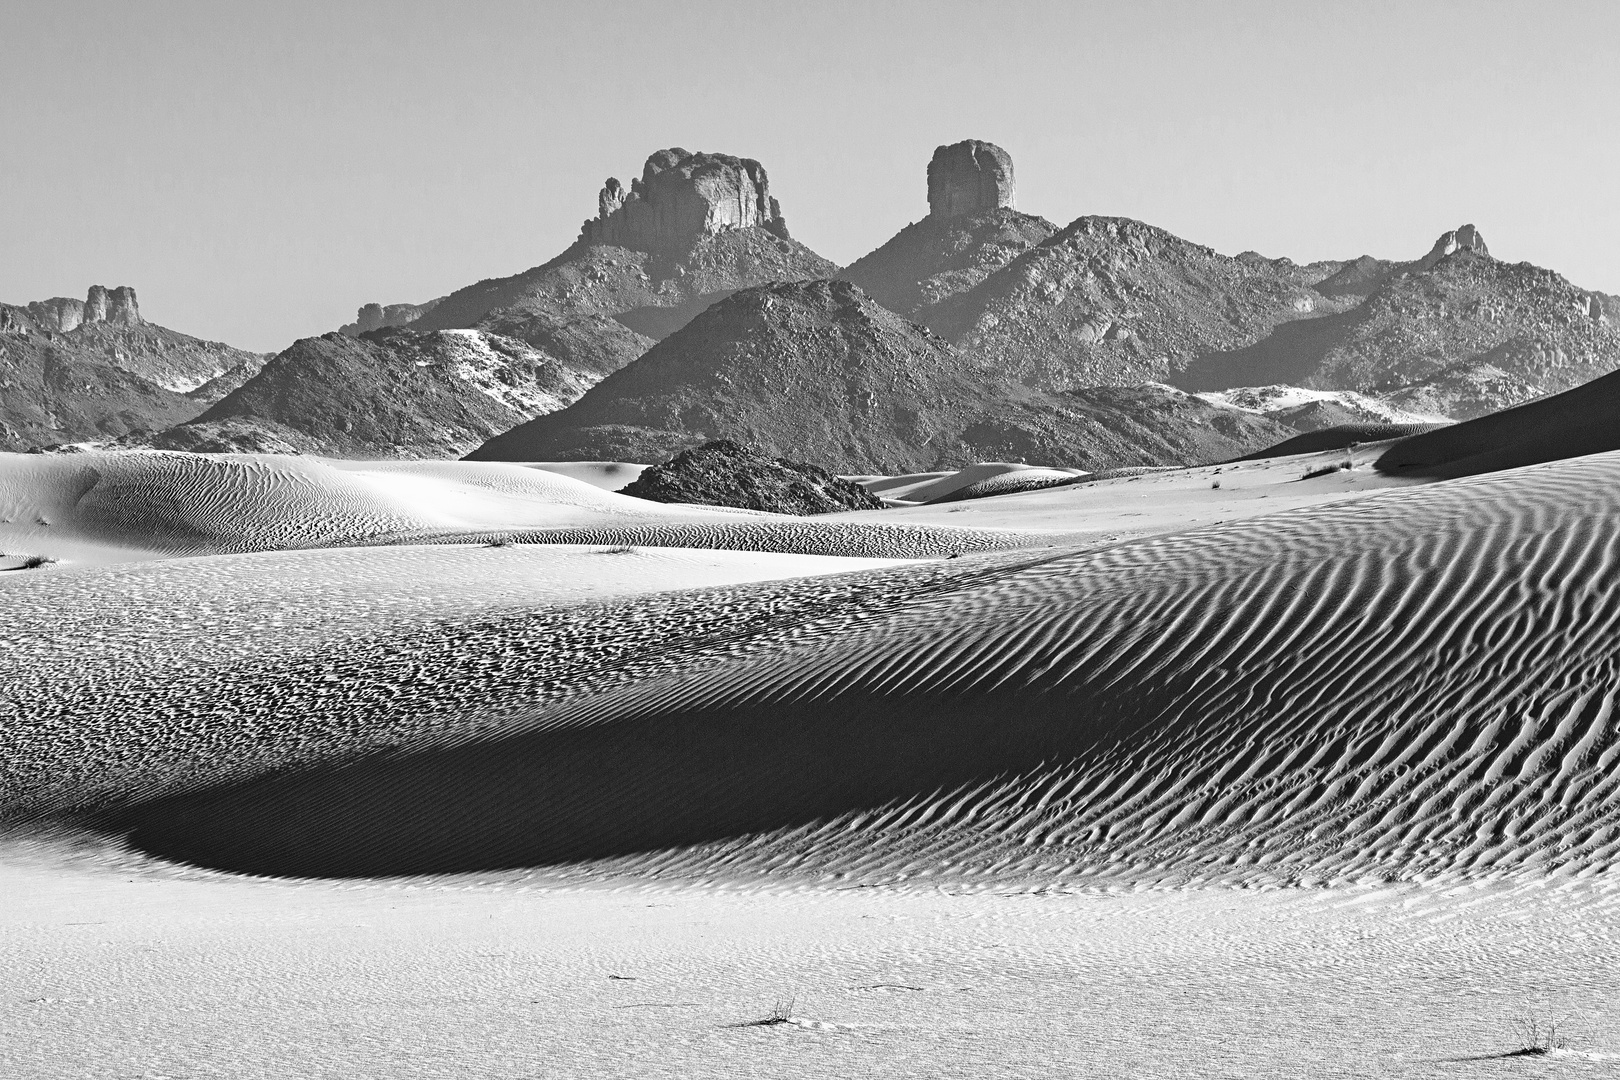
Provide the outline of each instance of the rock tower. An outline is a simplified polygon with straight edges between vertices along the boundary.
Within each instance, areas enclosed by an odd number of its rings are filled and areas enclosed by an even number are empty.
[[[110,290],[103,286],[95,285],[90,287],[82,314],[82,324],[105,323],[112,325],[129,326],[142,325],[134,289],[127,286],[120,286]]]
[[[975,215],[1001,208],[1015,208],[1014,168],[1009,154],[993,144],[976,140],[966,140],[958,143],[937,148],[928,166],[928,195],[931,217],[946,218]]]
[[[778,202],[770,196],[766,171],[758,161],[721,154],[693,153],[678,147],[656,152],[647,159],[641,178],[632,180],[628,192],[616,177],[608,179],[598,196],[598,216],[583,223],[580,240],[587,244],[612,245],[659,253],[676,254],[687,251],[701,237],[730,229],[763,228],[785,239],[789,235]]]
[[[1419,260],[1419,268],[1426,270],[1437,264],[1440,260],[1461,250],[1466,250],[1481,256],[1489,256],[1489,251],[1483,237],[1473,224],[1466,224],[1455,230],[1448,231],[1440,236],[1429,253]]]

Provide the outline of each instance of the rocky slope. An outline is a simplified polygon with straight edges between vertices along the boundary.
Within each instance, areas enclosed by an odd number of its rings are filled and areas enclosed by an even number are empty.
[[[496,434],[576,400],[600,375],[572,367],[520,340],[473,330],[427,331],[392,327],[355,338],[338,333],[300,340],[273,359],[251,380],[193,420],[152,439],[157,447],[202,452],[305,452],[340,457],[453,457],[464,453]]]
[[[575,244],[549,262],[509,278],[487,280],[452,293],[413,324],[423,329],[484,328],[484,320],[543,317],[554,323],[611,317],[637,333],[656,339],[668,335],[714,301],[742,287],[778,280],[800,280],[831,275],[837,267],[792,238],[762,164],[751,159],[672,148],[652,154],[628,190],[615,178],[609,178],[598,197],[598,216],[586,221]]]
[[[857,483],[829,473],[818,466],[765,456],[731,441],[721,440],[683,451],[667,462],[645,469],[635,481],[620,490],[623,494],[660,503],[690,503],[725,506],[797,515],[813,515],[850,510],[882,509],[885,504]]]
[[[85,301],[59,297],[22,305],[0,305],[0,451],[72,442],[114,440],[161,429],[194,417],[257,371],[266,357],[215,342],[204,341],[143,320],[133,288],[92,286]]]
[[[1392,268],[1358,305],[1344,312],[1287,324],[1252,345],[1204,356],[1190,364],[1175,382],[1190,389],[1218,389],[1240,383],[1281,382],[1305,387],[1359,391],[1380,395],[1404,409],[1465,419],[1580,384],[1620,367],[1620,331],[1606,313],[1605,297],[1575,287],[1554,272],[1523,263],[1512,264],[1493,259],[1472,225],[1444,235],[1424,258]]]
[[[626,367],[603,380],[575,404],[493,439],[468,457],[480,460],[663,460],[684,449],[722,438],[757,447],[768,455],[808,459],[840,472],[897,474],[957,467],[984,460],[1029,462],[1091,469],[1204,461],[1236,456],[1292,435],[1291,430],[1259,416],[1210,405],[1168,387],[1100,387],[1060,395],[1026,387],[965,357],[940,338],[876,303],[850,282],[822,280],[764,286],[741,291],[709,309]]]
[[[971,288],[1058,230],[1050,221],[1015,210],[1012,161],[1005,151],[988,143],[972,141],[937,148],[928,169],[929,214],[838,274],[858,285],[881,304],[907,317],[927,321],[927,311],[946,299]]]
[[[1300,281],[1290,262],[1285,269],[1268,260],[1232,258],[1131,219],[1087,216],[1077,219],[968,290],[918,314],[918,318],[985,364],[1052,391],[1091,385],[1163,381],[1199,356],[1249,345],[1282,322],[1303,318],[1338,305]],[[1226,385],[1250,385],[1269,380],[1248,378]]]
[[[159,387],[182,394],[197,391],[215,380],[242,377],[261,366],[266,357],[215,342],[201,340],[145,321],[140,314],[135,290],[125,285],[110,290],[100,285],[91,287],[85,302],[60,297],[21,306],[0,305],[0,334],[9,329],[9,335],[38,335],[80,361],[104,363],[139,377]]]

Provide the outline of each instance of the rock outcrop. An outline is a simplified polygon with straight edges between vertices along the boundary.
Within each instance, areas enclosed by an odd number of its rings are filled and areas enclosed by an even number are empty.
[[[767,455],[811,460],[844,474],[893,474],[953,468],[988,460],[1100,469],[1137,465],[1184,464],[1229,458],[1280,440],[1293,432],[1267,419],[1213,406],[1168,387],[1098,388],[1067,394],[1042,393],[974,362],[928,331],[879,305],[851,282],[820,280],[755,287],[731,295],[594,387],[578,402],[491,440],[468,457],[477,460],[591,460],[660,461],[689,448],[723,438],[757,448]]]
[[[507,322],[537,317],[551,326],[575,322],[579,333],[588,333],[607,317],[652,340],[667,336],[715,301],[741,288],[773,281],[793,281],[833,275],[838,267],[789,237],[779,205],[769,192],[764,168],[751,159],[674,149],[655,153],[629,191],[611,179],[598,196],[598,216],[586,222],[576,243],[549,262],[512,277],[483,281],[452,293],[413,325],[420,329],[489,328],[493,321]]]
[[[339,327],[339,332],[350,336],[354,336],[381,329],[408,325],[429,312],[439,303],[439,298],[422,304],[401,303],[386,305],[368,303],[358,309],[356,322]]]
[[[993,144],[976,140],[968,140],[937,148],[928,166],[928,198],[931,217],[950,218],[976,215],[1002,208],[1016,209],[1012,159],[1006,152]]]
[[[884,503],[857,483],[832,474],[817,466],[767,456],[728,440],[717,440],[680,453],[667,462],[647,468],[635,481],[620,490],[623,494],[660,503],[689,503],[724,506],[796,515],[812,515],[852,510],[883,509]]]
[[[765,169],[757,160],[672,148],[656,152],[645,161],[642,175],[626,191],[617,178],[609,178],[598,196],[598,217],[584,221],[579,242],[589,245],[609,245],[659,253],[678,254],[689,249],[699,238],[726,230],[759,227],[785,239],[789,234],[777,200],[771,197]]]
[[[1429,252],[1414,264],[1409,264],[1407,268],[1414,271],[1422,271],[1430,269],[1443,259],[1460,251],[1466,251],[1481,256],[1489,256],[1489,251],[1483,237],[1471,223],[1443,234],[1439,237]]]
[[[103,286],[94,285],[89,288],[87,299],[83,308],[81,325],[104,323],[114,326],[140,326],[142,322],[134,289],[127,286],[119,286],[110,290]]]
[[[337,333],[301,340],[269,361],[259,373],[195,419],[151,440],[158,448],[216,452],[304,452],[339,457],[412,458],[453,457],[518,424],[576,400],[601,375],[575,370],[521,341],[473,330],[422,332],[409,328],[388,328],[356,338]]]
[[[1053,222],[1012,209],[1012,163],[1004,152],[986,143],[970,142],[937,149],[928,169],[930,215],[900,231],[883,245],[849,266],[838,275],[855,283],[889,309],[926,323],[930,309],[951,297],[967,291],[1058,231]],[[1005,175],[1005,192],[1000,188],[1000,176]],[[980,161],[993,167],[979,170]]]
[[[67,333],[79,327],[84,321],[86,303],[72,298],[56,297],[47,300],[31,302],[27,306],[28,315],[35,327],[44,332]]]
[[[1424,258],[1395,265],[1359,304],[1347,310],[1279,326],[1253,344],[1200,357],[1171,381],[1194,391],[1268,383],[1374,394],[1405,410],[1467,420],[1549,393],[1564,391],[1620,368],[1620,330],[1604,317],[1601,296],[1578,288],[1553,272],[1524,263],[1510,264],[1491,257],[1477,229],[1467,226],[1444,234]]]
[[[194,417],[257,371],[266,357],[179,333],[143,320],[132,288],[93,286],[85,302],[60,297],[18,305],[0,305],[0,450],[24,450],[39,446],[139,438]]]

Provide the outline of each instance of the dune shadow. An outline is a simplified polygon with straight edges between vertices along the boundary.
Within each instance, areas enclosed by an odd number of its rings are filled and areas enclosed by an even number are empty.
[[[525,734],[494,741],[370,757],[348,763],[260,777],[134,805],[97,822],[152,855],[223,870],[280,876],[347,877],[467,872],[562,864],[723,840],[812,822],[1033,769],[1078,754],[1093,742],[1094,724],[1076,721],[1074,704],[1027,695],[1001,694],[973,699],[849,697],[763,707],[702,710]]]

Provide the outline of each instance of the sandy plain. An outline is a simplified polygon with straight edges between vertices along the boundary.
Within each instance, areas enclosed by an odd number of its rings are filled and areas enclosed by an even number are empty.
[[[1393,480],[1335,454],[1155,473],[977,500],[809,520],[640,504],[582,480],[508,467],[194,461],[182,455],[0,460],[0,550],[47,554],[59,564],[0,574],[0,834],[0,1075],[53,1077],[418,1076],[1597,1076],[1620,1070],[1616,657],[1620,652],[1620,454],[1600,454],[1437,483]],[[1512,1057],[1523,1018],[1560,1021],[1568,1044],[1547,1055]],[[791,997],[785,1023],[750,1026]]]

